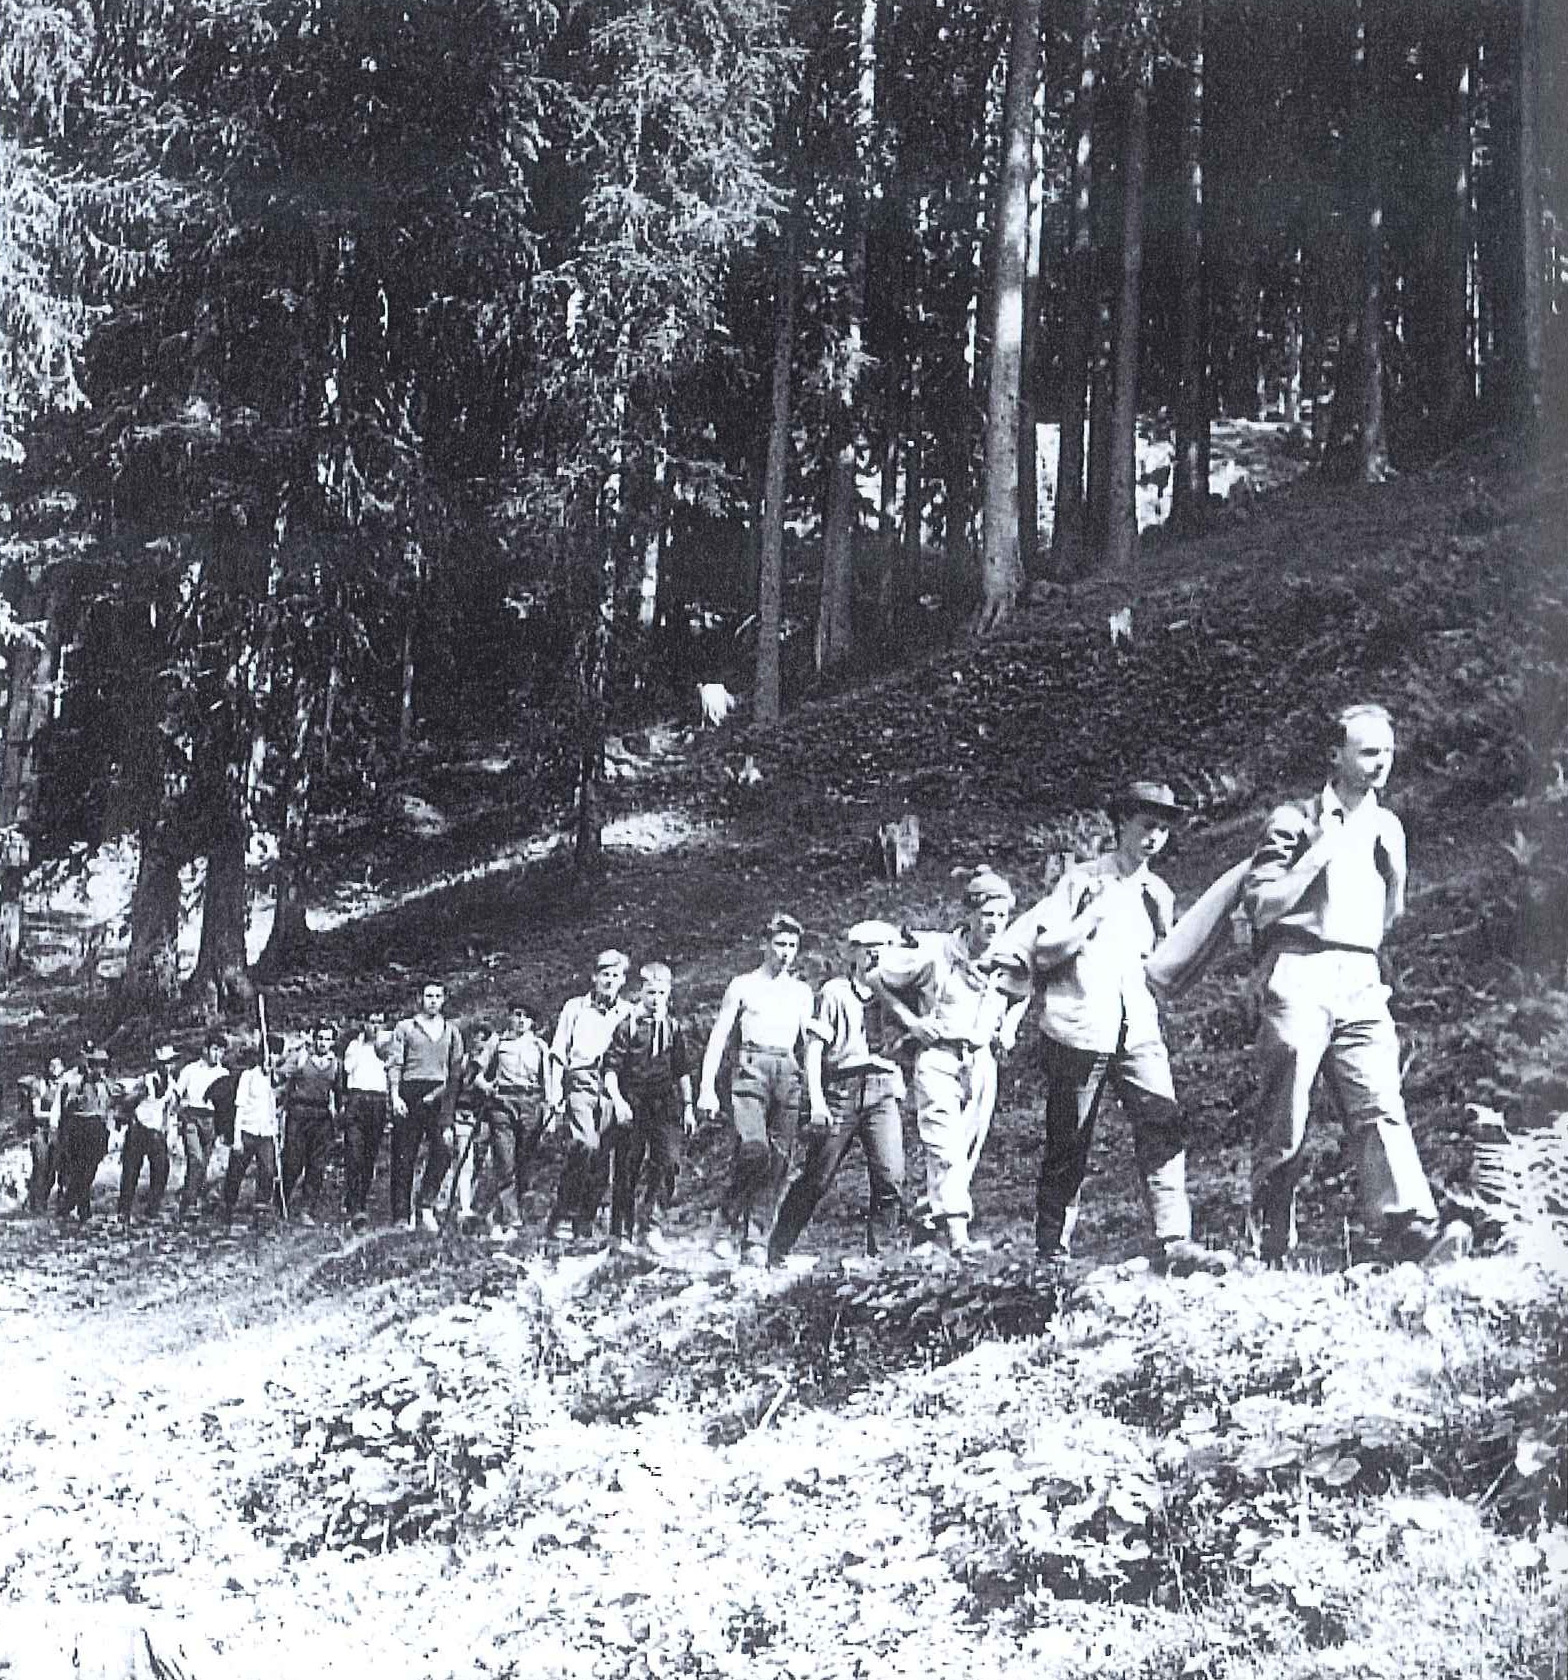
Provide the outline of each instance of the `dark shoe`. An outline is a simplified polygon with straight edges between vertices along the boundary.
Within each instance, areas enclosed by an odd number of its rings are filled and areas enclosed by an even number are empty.
[[[1155,1271],[1179,1278],[1195,1275],[1221,1276],[1230,1271],[1234,1264],[1234,1258],[1229,1252],[1212,1250],[1190,1238],[1174,1238],[1161,1243],[1152,1263]]]

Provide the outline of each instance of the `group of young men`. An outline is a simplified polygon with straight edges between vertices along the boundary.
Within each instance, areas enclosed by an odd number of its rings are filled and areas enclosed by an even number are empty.
[[[174,1076],[172,1047],[159,1048],[148,1071],[113,1087],[100,1049],[32,1084],[35,1212],[58,1180],[61,1212],[85,1218],[113,1116],[127,1124],[118,1213],[128,1225],[143,1164],[155,1209],[169,1180],[169,1141],[180,1138],[187,1162],[180,1212],[198,1216],[215,1136],[231,1138],[222,1207],[232,1218],[248,1170],[257,1167],[257,1205],[306,1222],[319,1216],[328,1154],[342,1140],[345,1218],[363,1229],[382,1135],[389,1123],[390,1220],[435,1229],[442,1200],[502,1242],[516,1234],[529,1166],[552,1126],[566,1135],[545,1237],[550,1244],[591,1241],[607,1194],[611,1240],[663,1252],[687,1139],[721,1112],[720,1075],[727,1056],[734,1149],[727,1187],[707,1241],[724,1258],[779,1265],[788,1257],[857,1141],[868,1165],[865,1252],[874,1256],[907,1239],[972,1251],[973,1183],[995,1108],[999,1069],[1033,1007],[1044,1043],[1043,1145],[1034,1219],[1037,1253],[1052,1268],[1068,1263],[1096,1121],[1107,1090],[1116,1093],[1129,1120],[1156,1267],[1177,1274],[1224,1272],[1232,1257],[1195,1241],[1186,1178],[1186,1133],[1155,996],[1187,987],[1237,917],[1250,928],[1260,1024],[1249,1243],[1266,1262],[1281,1262],[1297,1244],[1296,1205],[1313,1084],[1321,1070],[1356,1148],[1364,1227],[1385,1258],[1433,1262],[1464,1251],[1465,1227],[1441,1226],[1402,1103],[1398,1046],[1377,953],[1405,904],[1406,854],[1400,821],[1378,801],[1394,759],[1393,725],[1383,708],[1361,704],[1335,718],[1326,786],[1273,812],[1260,845],[1178,921],[1171,889],[1151,868],[1184,812],[1166,784],[1136,781],[1114,801],[1112,849],[1066,867],[1048,895],[1020,916],[1009,882],[988,867],[970,875],[956,927],[914,932],[874,919],[847,928],[848,969],[814,991],[794,973],[803,928],[785,913],[770,920],[759,965],[729,982],[698,1066],[671,1006],[671,969],[649,962],[627,998],[628,959],[616,949],[599,954],[589,990],[567,1001],[548,1044],[522,1001],[471,1049],[445,1013],[445,988],[427,982],[417,1010],[393,1026],[372,1012],[341,1048],[330,1025],[288,1059],[258,1044],[231,1075],[218,1040]],[[903,1117],[908,1067],[925,1167],[924,1197],[907,1196]]]

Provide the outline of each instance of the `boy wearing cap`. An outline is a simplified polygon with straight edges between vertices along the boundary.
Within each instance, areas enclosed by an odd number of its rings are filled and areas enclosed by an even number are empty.
[[[26,1076],[20,1083],[21,1100],[25,1103],[31,1168],[28,1181],[27,1206],[29,1213],[42,1214],[47,1211],[48,1199],[58,1173],[58,1138],[61,1116],[61,1104],[66,1070],[61,1057],[51,1057],[43,1076]]]
[[[992,942],[1006,926],[1016,901],[1007,880],[990,869],[980,869],[966,883],[964,921],[949,933],[915,933],[885,947],[868,981],[918,1047],[914,1065],[914,1085],[919,1131],[925,1154],[929,1216],[956,1255],[971,1249],[972,1175],[990,1128],[997,1092],[997,1053],[1011,1051],[1028,998],[1028,988],[986,964]]]
[[[634,1012],[617,1024],[604,1063],[604,1088],[616,1123],[611,1224],[612,1241],[628,1242],[639,1237],[653,1253],[668,1249],[658,1221],[673,1202],[684,1138],[696,1132],[689,1056],[683,1026],[669,1014],[673,974],[664,963],[649,963],[640,970],[641,985]],[[646,1164],[647,1174],[639,1210],[636,1197]]]
[[[109,1057],[104,1050],[89,1041],[84,1044],[78,1066],[67,1074],[62,1088],[59,1148],[60,1217],[73,1213],[84,1226],[91,1219],[91,1195],[96,1174],[108,1150],[113,1094],[108,1075]]]
[[[392,1123],[390,1174],[393,1222],[414,1225],[414,1173],[422,1141],[427,1151],[418,1193],[418,1223],[431,1232],[439,1229],[434,1209],[453,1156],[453,1108],[464,1066],[463,1035],[444,1015],[445,985],[431,979],[422,986],[420,1008],[394,1028],[388,1056],[388,1089]]]
[[[631,1004],[622,997],[629,961],[621,951],[609,948],[597,956],[590,993],[570,998],[562,1008],[550,1047],[561,1072],[561,1100],[569,1137],[555,1199],[547,1223],[547,1241],[590,1238],[610,1179],[611,1156],[605,1140],[608,1121],[601,1066],[615,1029],[631,1012]]]
[[[368,1225],[368,1199],[387,1115],[388,1080],[387,1067],[391,1038],[384,1010],[372,1009],[357,1028],[342,1053],[340,1068],[340,1105],[343,1121],[344,1155],[344,1211],[354,1231],[363,1231]]]
[[[158,1214],[170,1173],[169,1134],[176,1125],[178,1102],[172,1073],[176,1054],[171,1044],[157,1047],[150,1070],[131,1084],[123,1095],[134,1103],[123,1146],[118,1215],[121,1226],[129,1230],[134,1198],[144,1162],[149,1170],[149,1189],[144,1209],[149,1218]]]
[[[818,996],[815,1012],[805,1030],[805,1073],[810,1131],[807,1159],[783,1199],[769,1244],[769,1261],[778,1265],[789,1254],[858,1138],[865,1155],[869,1180],[865,1253],[874,1256],[892,1246],[902,1223],[905,1167],[900,1103],[905,1090],[902,1072],[888,1053],[892,1032],[886,1006],[868,980],[882,952],[895,943],[899,932],[889,923],[869,919],[853,925],[845,936],[850,949],[850,973],[828,979]]]
[[[186,1166],[178,1205],[181,1218],[197,1218],[206,1185],[209,1161],[216,1142],[217,1118],[213,1097],[214,1089],[229,1076],[224,1064],[225,1044],[223,1039],[213,1035],[207,1039],[201,1056],[184,1064],[174,1082],[178,1127]]]
[[[481,1216],[494,1218],[491,1240],[507,1242],[518,1227],[528,1165],[542,1135],[546,1113],[557,1103],[557,1068],[550,1048],[535,1030],[534,1008],[523,999],[513,999],[506,1025],[480,1055],[475,1081],[489,1152],[490,1171],[481,1186],[477,1204]]]
[[[1381,705],[1347,706],[1334,720],[1327,785],[1312,799],[1283,805],[1272,814],[1247,876],[1244,900],[1253,928],[1263,1013],[1256,1046],[1260,1098],[1254,1129],[1250,1238],[1265,1262],[1280,1263],[1296,1244],[1295,1202],[1315,1078],[1321,1067],[1356,1148],[1362,1218],[1387,1259],[1433,1263],[1458,1257],[1468,1248],[1467,1226],[1441,1227],[1401,1096],[1400,1050],[1377,957],[1383,938],[1405,909],[1406,845],[1402,823],[1377,799],[1391,772],[1395,746],[1391,717]]]
[[[763,961],[758,967],[730,981],[706,1046],[696,1107],[700,1114],[718,1115],[717,1078],[731,1033],[738,1030],[740,1044],[731,1077],[731,1110],[738,1145],[713,1247],[720,1258],[733,1259],[739,1251],[752,1264],[766,1263],[766,1244],[790,1164],[798,1125],[801,1093],[797,1050],[812,1012],[812,988],[789,972],[798,955],[803,929],[795,917],[777,912],[767,924]]]
[[[1144,962],[1169,932],[1174,918],[1174,894],[1149,866],[1168,841],[1171,824],[1184,814],[1168,785],[1145,781],[1130,785],[1111,806],[1116,846],[1098,858],[1068,866],[1052,893],[1020,921],[1032,930],[1027,954],[1043,996],[1041,1023],[1045,1041],[1046,1100],[1045,1141],[1036,1202],[1036,1251],[1049,1262],[1060,1264],[1068,1258],[1098,1110],[1107,1088],[1113,1086],[1132,1127],[1135,1158],[1154,1232],[1156,1266],[1180,1275],[1224,1272],[1230,1260],[1193,1241],[1185,1171],[1186,1125],[1175,1094],[1156,1004],[1145,977]]]
[[[309,1047],[284,1070],[284,1102],[287,1119],[283,1167],[284,1204],[301,1225],[314,1225],[328,1156],[337,1128],[341,1063],[334,1050],[334,1031],[330,1023],[320,1022],[313,1029]]]

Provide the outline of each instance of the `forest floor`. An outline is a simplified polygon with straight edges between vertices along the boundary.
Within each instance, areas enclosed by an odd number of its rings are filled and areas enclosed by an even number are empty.
[[[864,1176],[852,1160],[786,1272],[719,1267],[699,1242],[728,1166],[722,1127],[697,1142],[671,1261],[491,1249],[468,1238],[245,1227],[233,1237],[148,1223],[131,1237],[0,1215],[0,1675],[79,1674],[144,1630],[192,1674],[366,1673],[383,1657],[407,1676],[1057,1674],[1123,1676],[1565,1676],[1563,1259],[1476,1258],[1431,1274],[1358,1264],[1349,1168],[1328,1115],[1315,1130],[1300,1269],[1178,1282],[1149,1273],[1124,1122],[1101,1125],[1080,1233],[1086,1273],[1059,1293],[1032,1277],[1028,1223],[1038,1151],[1037,1046],[1015,1055],[976,1187],[989,1252],[963,1268],[917,1255],[868,1273],[855,1257]],[[868,913],[937,926],[954,912],[953,867],[990,860],[1029,901],[1066,850],[1100,831],[1104,796],[1135,773],[1170,779],[1199,810],[1165,870],[1185,902],[1247,849],[1272,798],[1317,782],[1312,719],[1337,701],[1383,699],[1401,725],[1393,800],[1412,836],[1413,903],[1390,953],[1414,1125],[1435,1180],[1465,1177],[1468,1100],[1517,1110],[1540,1097],[1539,1062],[1558,1042],[1562,948],[1528,924],[1524,787],[1547,783],[1562,721],[1535,680],[1568,664],[1558,553],[1568,473],[1494,462],[1359,491],[1301,483],[1256,502],[1201,542],[1150,544],[1137,575],[1038,595],[1005,635],[795,713],[780,730],[727,730],[617,788],[617,819],[660,843],[612,852],[604,881],[579,891],[562,856],[469,879],[319,936],[308,969],[268,995],[287,1025],[407,996],[427,972],[446,978],[460,1019],[492,1016],[518,991],[550,1016],[607,943],[673,963],[678,1007],[701,1029],[775,906],[806,921],[805,975],[831,971],[843,926]],[[1170,1044],[1194,1131],[1192,1175],[1200,1234],[1239,1245],[1250,1087],[1239,951],[1170,1014]],[[9,1082],[99,1007],[68,986],[38,983],[10,994],[0,1070]],[[908,809],[923,819],[921,866],[895,887],[866,869],[874,823]],[[529,1204],[535,1232],[556,1166],[547,1156]],[[729,773],[749,754],[763,781],[745,789]],[[1133,637],[1113,643],[1108,620],[1127,608]]]

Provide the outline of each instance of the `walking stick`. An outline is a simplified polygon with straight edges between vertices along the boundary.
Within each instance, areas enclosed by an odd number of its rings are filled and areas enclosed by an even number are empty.
[[[289,1215],[285,1185],[283,1160],[286,1137],[287,1114],[285,1109],[278,1117],[277,1152],[275,1187],[282,1218],[287,1223]],[[270,1088],[273,1069],[264,993],[257,992],[258,1019],[261,1038],[262,1068],[268,1079]]]
[[[481,1118],[476,1114],[453,1172],[452,1185],[440,1223],[441,1234],[445,1237],[450,1224],[453,1208],[458,1197],[461,1175],[471,1154],[480,1129]]]

